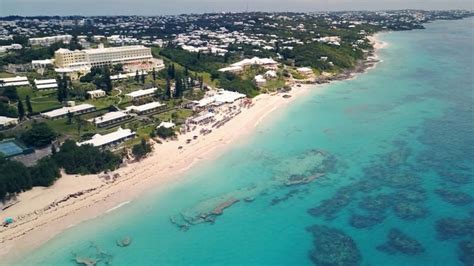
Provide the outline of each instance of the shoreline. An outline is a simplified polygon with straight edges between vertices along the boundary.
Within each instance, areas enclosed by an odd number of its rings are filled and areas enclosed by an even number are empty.
[[[0,227],[0,256],[7,265],[12,263],[26,252],[36,249],[65,230],[80,223],[114,211],[128,204],[145,191],[161,186],[166,188],[184,179],[183,173],[187,172],[199,162],[206,161],[212,161],[233,147],[245,141],[243,137],[255,132],[255,128],[272,113],[283,110],[286,106],[303,95],[325,88],[323,84],[304,84],[299,87],[294,86],[290,92],[276,95],[262,94],[254,98],[254,106],[248,109],[243,109],[241,113],[219,129],[214,129],[210,135],[200,136],[198,140],[186,145],[186,139],[192,138],[193,132],[180,135],[178,141],[167,141],[162,144],[155,144],[153,153],[141,161],[124,166],[111,173],[120,176],[113,182],[107,182],[98,175],[77,176],[73,175],[64,175],[52,186],[48,188],[36,187],[29,191],[22,193],[18,196],[19,202],[2,212],[2,216],[15,218],[16,222],[8,227]],[[378,50],[385,48],[387,43],[379,41],[376,34],[369,38],[375,50],[354,69],[345,71],[323,83],[327,84],[336,80],[344,80],[351,79],[374,68],[379,61],[377,55]],[[283,98],[284,94],[291,95],[291,98]],[[183,145],[183,149],[177,148]]]

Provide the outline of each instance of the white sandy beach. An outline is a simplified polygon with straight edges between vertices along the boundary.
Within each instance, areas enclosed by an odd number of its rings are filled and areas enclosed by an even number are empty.
[[[303,85],[299,87],[294,87],[292,91],[288,93],[292,98],[283,98],[281,94],[272,96],[267,94],[257,96],[254,100],[254,106],[248,109],[243,108],[241,113],[223,126],[214,130],[211,134],[204,136],[200,135],[198,139],[186,145],[186,139],[192,139],[194,132],[179,136],[179,141],[170,141],[155,145],[152,155],[137,163],[130,164],[115,171],[119,176],[115,182],[107,183],[97,175],[79,176],[63,175],[51,188],[35,188],[18,196],[19,202],[1,213],[1,218],[12,217],[17,221],[8,227],[0,227],[0,257],[4,258],[2,264],[7,263],[5,259],[11,260],[39,246],[64,230],[81,222],[98,216],[119,205],[135,199],[144,191],[177,182],[183,177],[183,173],[202,160],[212,160],[233,146],[229,143],[235,144],[246,139],[242,137],[254,132],[260,122],[274,110],[282,110],[291,102],[310,91],[323,89],[324,85]],[[377,40],[376,36],[371,38],[376,49],[385,48],[386,44]],[[84,193],[59,203],[58,201],[82,190]],[[183,149],[177,148],[183,145]]]
[[[108,184],[96,175],[78,176],[64,175],[52,186],[48,188],[41,188],[37,187],[18,196],[19,203],[2,212],[2,217],[14,217],[17,221],[8,227],[0,227],[0,256],[15,257],[28,250],[33,249],[67,228],[85,220],[93,218],[122,203],[132,200],[145,190],[178,181],[183,172],[202,160],[211,160],[231,147],[230,143],[235,143],[244,136],[252,132],[265,117],[275,110],[279,110],[298,97],[317,87],[316,85],[304,85],[296,87],[289,93],[293,97],[285,99],[280,95],[273,96],[266,94],[260,95],[254,99],[254,106],[248,109],[244,108],[241,113],[219,129],[214,129],[211,134],[200,137],[189,144],[185,144],[186,139],[191,139],[197,132],[192,132],[180,135],[178,141],[170,141],[155,145],[152,155],[139,162],[130,164],[115,171],[120,177],[114,182]],[[67,200],[51,207],[51,204],[79,191],[88,191],[81,195]],[[183,149],[177,148],[183,145]]]

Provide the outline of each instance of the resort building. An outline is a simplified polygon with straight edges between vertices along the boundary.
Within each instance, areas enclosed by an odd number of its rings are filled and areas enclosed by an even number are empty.
[[[0,46],[0,53],[2,53],[6,52],[10,50],[19,50],[23,48],[21,44],[12,44],[10,45]]]
[[[130,73],[126,73],[122,74],[120,73],[116,75],[112,75],[110,76],[111,80],[121,80],[135,78],[136,76],[136,72],[132,72]],[[139,71],[139,76],[142,75],[147,75],[147,72],[145,71],[141,71],[140,73]]]
[[[118,64],[124,64],[139,63],[152,60],[153,58],[151,53],[151,49],[141,45],[137,45],[135,46],[126,46],[105,48],[101,47],[95,49],[77,50],[72,51],[67,49],[58,49],[55,53],[55,64],[60,68],[95,67]]]
[[[95,147],[102,148],[102,149],[111,148],[116,146],[127,140],[131,139],[135,137],[136,133],[134,132],[130,129],[126,129],[118,128],[117,131],[104,135],[99,134],[95,134],[92,138],[92,139],[82,142],[78,143],[78,146],[87,145],[91,145]]]
[[[308,67],[299,67],[301,68],[297,68],[297,72],[301,74],[306,76],[313,75],[314,73],[312,69]]]
[[[155,113],[160,111],[166,108],[166,105],[159,102],[152,102],[143,105],[137,106],[131,106],[126,108],[127,112],[133,112],[140,115],[149,114]]]
[[[58,87],[58,85],[56,79],[47,79],[39,80],[35,79],[34,81],[36,89],[40,90],[51,89],[57,89]]]
[[[241,72],[244,68],[249,66],[256,65],[264,67],[265,69],[274,70],[278,69],[278,62],[270,58],[261,58],[256,57],[249,59],[245,59],[236,63],[233,64],[228,67],[220,69],[218,70],[221,72]]]
[[[59,42],[68,43],[72,40],[73,36],[71,35],[59,35],[55,36],[51,36],[38,38],[30,38],[29,40],[29,44],[32,45],[50,46],[52,44]]]
[[[267,81],[264,77],[263,75],[258,75],[256,76],[255,76],[254,80],[257,86],[260,86],[258,87],[265,85],[266,81]]]
[[[18,124],[18,118],[9,118],[11,117],[0,116],[0,130],[8,128],[14,126]]]
[[[143,89],[126,94],[127,96],[131,97],[134,101],[137,100],[148,98],[154,96],[155,92],[158,89],[156,88],[152,88],[148,89]]]
[[[54,60],[50,59],[45,59],[43,60],[32,60],[31,64],[33,69],[43,69],[48,67],[49,66],[53,66],[54,64]]]
[[[157,130],[159,128],[168,128],[166,129],[174,128],[175,126],[175,125],[171,120],[168,122],[162,122],[157,126]]]
[[[43,112],[42,116],[49,119],[58,119],[66,117],[68,113],[71,113],[75,115],[87,113],[92,112],[96,110],[95,106],[94,106],[90,104],[82,104],[76,106],[64,107],[44,113]]]
[[[106,96],[106,92],[104,90],[98,89],[97,90],[93,90],[89,91],[86,92],[89,98],[89,99],[93,99],[105,97]]]
[[[117,112],[110,112],[98,117],[91,119],[87,120],[95,125],[95,126],[100,128],[103,127],[109,126],[120,123],[127,120],[131,117],[129,114],[119,111],[115,111]]]
[[[20,86],[30,86],[30,84],[26,76],[15,76],[17,77],[5,78],[0,79],[0,87]]]
[[[195,101],[194,103],[195,103],[194,107],[198,108],[202,108],[210,106],[219,106],[223,104],[226,104],[233,103],[238,100],[247,97],[245,96],[247,95],[236,92],[220,89],[214,94],[210,96],[206,97],[205,97],[199,101]]]
[[[205,114],[192,118],[189,119],[189,123],[194,124],[200,125],[209,123],[210,122],[214,121],[215,117],[215,114],[210,112]]]

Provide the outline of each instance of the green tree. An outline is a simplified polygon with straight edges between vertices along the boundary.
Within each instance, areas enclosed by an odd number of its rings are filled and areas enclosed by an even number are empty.
[[[179,77],[177,77],[175,83],[174,98],[180,98],[182,96],[183,92],[183,82],[181,78]]]
[[[145,77],[146,77],[144,72],[142,69],[141,76],[141,81],[143,85],[145,82]]]
[[[166,79],[165,95],[168,98],[166,99],[171,99],[171,86],[170,79],[168,76]]]
[[[156,79],[156,72],[155,68],[153,68],[152,73],[152,77],[155,82]]]
[[[139,72],[140,71],[136,70],[135,78],[135,82],[139,82]]]
[[[18,114],[20,121],[24,119],[25,115],[25,112],[23,104],[21,100],[18,100],[17,106],[18,112]]]
[[[74,114],[69,111],[68,110],[67,117],[67,124],[72,124],[72,119],[74,118]]]
[[[17,88],[15,87],[5,87],[3,91],[2,96],[6,97],[11,101],[15,101],[19,100],[18,94],[17,92]]]
[[[107,65],[104,70],[104,88],[106,92],[106,93],[110,95],[110,94],[113,89],[112,81],[110,75],[111,77],[110,69]]]
[[[81,134],[81,131],[85,123],[84,120],[82,120],[79,116],[75,116],[75,121],[77,129],[78,134],[79,138]]]
[[[28,113],[30,114],[33,113],[33,109],[31,103],[30,97],[28,94],[25,99],[26,104]]]
[[[29,146],[40,148],[40,147],[44,147],[52,143],[52,142],[56,137],[57,136],[55,132],[45,123],[33,123],[32,128],[21,134],[20,138],[23,142]]]
[[[137,144],[132,147],[132,152],[134,156],[137,160],[139,160],[146,156],[146,155],[152,151],[152,148],[150,144],[144,139],[143,140],[142,138],[141,143]]]
[[[121,158],[109,151],[102,151],[98,148],[91,145],[85,145],[77,146],[74,140],[66,140],[61,147],[59,151],[55,154],[53,158],[59,166],[63,168],[69,174],[96,174],[101,172],[118,168],[121,162]]]

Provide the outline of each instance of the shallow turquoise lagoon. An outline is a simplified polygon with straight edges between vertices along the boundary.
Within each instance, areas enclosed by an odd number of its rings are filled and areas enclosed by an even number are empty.
[[[279,110],[257,128],[256,133],[214,161],[193,168],[179,184],[149,191],[139,199],[117,210],[68,230],[24,258],[17,264],[54,265],[74,265],[73,254],[101,258],[99,265],[248,265],[385,265],[462,265],[474,259],[468,244],[474,241],[473,171],[474,167],[474,99],[473,18],[460,21],[440,21],[426,25],[428,29],[406,32],[383,33],[380,37],[390,45],[379,53],[383,61],[374,69],[352,80],[332,83],[296,101],[284,110]],[[121,248],[116,245],[116,240],[129,235],[133,241],[129,247]],[[212,212],[220,206],[233,203],[220,216]]]

